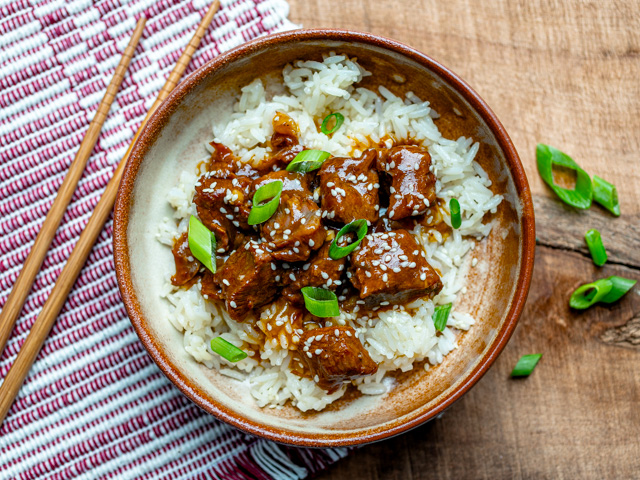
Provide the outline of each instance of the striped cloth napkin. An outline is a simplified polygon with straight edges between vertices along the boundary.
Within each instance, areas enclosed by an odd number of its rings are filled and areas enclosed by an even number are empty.
[[[89,163],[0,362],[0,381],[6,375],[76,241],[139,124],[207,8],[209,0],[22,0],[9,2],[0,0],[0,306],[5,302],[133,30],[136,16],[142,13],[149,19],[142,39]],[[200,411],[167,380],[145,352],[129,322],[118,292],[112,256],[112,224],[109,220],[5,422],[0,427],[0,479],[139,478],[299,479],[320,471],[348,453],[346,449],[315,450],[286,447],[241,432]],[[288,6],[283,0],[224,0],[191,64],[187,74],[222,52],[260,35],[295,27],[287,20]]]

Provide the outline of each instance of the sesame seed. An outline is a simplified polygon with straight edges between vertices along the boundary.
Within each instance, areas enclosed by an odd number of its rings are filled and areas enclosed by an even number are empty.
[[[391,255],[387,255],[384,260],[386,261],[384,262],[390,262],[391,260]]]
[[[473,258],[471,262],[472,267],[475,267],[477,264],[478,263],[478,259],[477,258]]]
[[[290,267],[291,266],[287,263],[283,263],[283,268],[285,269],[289,269]]]
[[[319,376],[317,375],[314,376],[314,380],[317,384],[319,381]]]
[[[373,266],[377,266],[376,267],[380,265],[380,261],[376,260],[374,260],[371,262]]]
[[[315,244],[314,240],[312,239],[310,239],[308,243],[309,247],[313,247]]]
[[[383,253],[383,249],[381,248],[377,248],[379,249],[375,249],[374,252],[375,254],[380,255]]]
[[[230,286],[230,282],[226,279],[223,279],[222,281],[225,285]]]
[[[233,225],[237,228],[241,227],[240,226],[240,223],[239,222],[234,220],[233,223]]]
[[[335,279],[334,284],[338,286],[342,285],[342,282],[340,280],[336,280]]]
[[[306,220],[307,222],[306,218],[303,217],[300,221],[300,222],[302,225],[306,224]]]
[[[232,308],[237,308],[237,305],[235,301],[230,301],[229,304]]]
[[[306,271],[310,268],[310,264],[308,263],[303,266],[303,270]]]
[[[339,336],[339,330],[336,328],[334,331],[335,336]]]
[[[275,278],[275,281],[278,282],[282,279],[281,278],[278,274]]]
[[[298,253],[299,255],[300,251],[297,247],[293,247],[292,251],[293,250],[297,255]]]
[[[285,208],[285,213],[287,214],[291,214],[291,212],[289,208]]]
[[[369,191],[372,191],[373,189],[373,184],[369,184],[367,187],[368,192]]]
[[[365,275],[369,278],[373,277],[372,276],[372,275],[369,271],[365,271]]]
[[[285,234],[284,233],[283,238],[284,240],[288,240],[289,239],[289,235]]]
[[[395,193],[396,189],[392,186],[390,188],[390,193]]]
[[[312,358],[312,354],[311,353],[307,351],[306,354],[309,358]]]
[[[333,182],[327,182],[326,186],[329,188],[331,188],[335,186],[335,183]]]
[[[417,265],[416,262],[411,262],[409,266],[411,268],[416,268]]]
[[[346,297],[344,296],[339,296],[338,299],[340,301],[345,301],[346,299]]]
[[[275,271],[276,269],[276,265],[273,263],[269,264],[271,265],[271,269]]]
[[[329,277],[329,275],[325,272],[320,272],[323,279],[327,280]]]
[[[402,199],[402,195],[398,194],[396,194],[395,193],[394,198],[398,199]]]
[[[389,305],[389,302],[388,301],[384,301],[380,303],[381,306],[385,306]]]
[[[393,161],[391,162],[390,162],[388,166],[389,166],[390,170],[391,169],[395,168],[396,165],[394,161]]]
[[[381,267],[380,268],[384,271],[385,271],[389,268],[385,265],[383,264],[379,266]]]
[[[374,210],[377,211],[379,210],[379,206],[377,203],[374,207]]]
[[[314,351],[315,355],[320,355],[322,353],[322,349],[317,349]],[[315,378],[319,378],[317,376],[317,374]]]
[[[419,254],[419,250],[414,250],[413,253],[413,255],[417,255]]]
[[[383,282],[387,282],[388,281],[388,277],[387,273],[385,273],[382,278]]]
[[[408,259],[407,255],[400,255],[399,258],[400,260],[407,261]]]
[[[277,222],[275,222],[274,225],[273,225],[276,230],[280,228],[280,224]]]
[[[417,163],[414,166],[414,168],[417,172],[420,168],[420,165],[421,164]]]
[[[270,231],[270,236],[273,237],[275,236],[277,232],[275,230],[271,230],[273,231]]]
[[[391,237],[395,237],[396,235],[396,233],[394,232],[389,232],[388,236],[389,235]]]
[[[351,331],[347,330],[345,331],[347,332],[345,332],[347,336],[351,337],[352,335]]]
[[[380,188],[380,184],[379,183],[375,183],[374,185],[374,189],[375,187],[376,189]]]
[[[401,268],[395,267],[394,269],[393,267],[393,272],[395,273],[399,273],[401,272]]]
[[[294,245],[294,246],[298,247],[296,246],[300,246],[300,241],[296,241]]]
[[[338,270],[339,271],[343,271],[344,269],[344,264],[340,264],[342,265],[339,265]],[[477,263],[477,259],[473,259],[476,260],[476,264]]]
[[[227,212],[225,208],[224,207],[220,207],[220,209],[219,209],[221,213],[226,214]]]
[[[226,218],[230,220],[233,220],[234,218],[235,217],[231,214],[227,214],[229,215],[226,215]]]
[[[294,273],[290,273],[289,276],[289,277],[292,281],[296,281],[296,277],[295,277]]]
[[[365,301],[361,300],[357,300],[356,303],[356,304],[363,305],[365,304]]]

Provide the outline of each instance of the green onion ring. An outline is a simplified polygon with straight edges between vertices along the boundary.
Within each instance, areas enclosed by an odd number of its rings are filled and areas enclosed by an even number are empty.
[[[461,224],[461,220],[460,205],[457,199],[452,198],[449,203],[450,208],[451,222],[452,228],[456,229],[460,228]]]
[[[607,296],[613,287],[613,283],[608,279],[600,279],[591,283],[585,284],[576,289],[571,296],[569,304],[572,308],[581,310],[589,308]]]
[[[363,219],[359,219],[351,222],[340,229],[330,246],[329,255],[332,259],[336,260],[344,257],[350,254],[360,243],[368,233],[367,221]],[[352,232],[356,232],[358,239],[346,246],[338,246],[338,240],[344,235]]]
[[[337,298],[334,292],[321,288],[308,286],[301,289],[304,298],[305,306],[309,312],[316,316],[324,318],[329,317],[335,317],[340,315],[340,311]]]
[[[247,357],[247,353],[242,350],[221,337],[216,337],[211,340],[211,350],[224,358],[230,362],[234,363],[239,361]]]
[[[280,198],[283,187],[283,182],[279,180],[268,183],[258,188],[253,197],[253,203],[247,222],[250,225],[254,225],[262,223],[268,220],[275,212],[279,206]],[[261,203],[266,200],[270,200],[262,205]]]
[[[209,230],[198,218],[192,215],[189,220],[188,233],[188,244],[192,254],[198,260],[214,274],[216,271],[216,260],[215,256],[216,248],[216,241],[214,233]]]
[[[338,130],[345,120],[344,116],[340,113],[332,113],[326,117],[324,119],[321,126],[321,132],[326,135],[331,134]],[[327,127],[329,122],[332,117],[335,117],[335,124],[333,128],[329,130]]]
[[[532,373],[538,362],[542,356],[542,354],[531,354],[527,355],[523,355],[518,361],[511,373],[511,377],[527,377]]]
[[[557,194],[560,199],[569,205],[581,209],[588,209],[591,205],[593,192],[591,179],[587,173],[572,159],[567,155],[551,146],[542,144],[538,144],[536,149],[537,163],[538,170],[545,183]],[[558,186],[554,183],[552,169],[554,165],[567,168],[576,172],[577,176],[575,188],[571,190]]]
[[[604,265],[606,262],[608,257],[604,246],[602,241],[600,232],[595,229],[591,229],[585,233],[585,239],[594,263],[595,265],[600,266]]]
[[[616,186],[595,175],[593,177],[593,199],[616,216],[620,216],[620,208]]]
[[[325,160],[331,156],[329,152],[318,150],[303,150],[302,152],[298,153],[294,159],[287,165],[286,170],[301,173],[306,173],[320,168]]]
[[[450,312],[452,307],[452,302],[444,305],[438,305],[435,309],[434,313],[432,317],[436,330],[441,332],[445,329]]]
[[[612,303],[618,300],[628,292],[637,282],[636,280],[628,279],[623,277],[615,276],[611,276],[607,278],[612,284],[612,288],[609,293],[600,300],[601,302],[606,303]]]

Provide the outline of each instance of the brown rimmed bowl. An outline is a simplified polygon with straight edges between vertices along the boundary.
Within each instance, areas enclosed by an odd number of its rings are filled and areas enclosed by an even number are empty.
[[[391,437],[431,420],[467,392],[491,366],[510,338],[526,301],[533,267],[535,236],[531,194],[522,164],[506,131],[489,107],[461,78],[427,56],[401,43],[371,34],[334,30],[298,30],[267,36],[245,44],[210,61],[180,83],[151,118],[135,144],[121,183],[115,210],[114,247],[117,278],[130,319],[145,348],[169,379],[189,398],[206,411],[237,428],[276,441],[294,445],[324,447],[361,444]],[[458,348],[452,351],[441,365],[427,371],[419,366],[411,372],[397,376],[395,388],[388,394],[380,397],[349,395],[320,412],[302,413],[290,406],[279,409],[257,407],[245,384],[222,375],[194,361],[183,348],[182,335],[168,322],[168,305],[158,295],[173,267],[171,252],[154,238],[161,220],[173,214],[165,197],[183,169],[193,169],[204,154],[203,145],[211,139],[212,122],[229,111],[241,88],[256,78],[277,75],[286,64],[297,59],[320,59],[322,54],[331,50],[353,56],[374,75],[366,79],[370,85],[384,85],[399,96],[410,90],[429,102],[440,115],[436,123],[446,138],[470,137],[482,143],[476,158],[493,180],[493,191],[505,195],[497,213],[486,219],[495,222],[491,234],[469,254],[478,259],[477,267],[469,269],[466,294],[461,296],[460,308],[476,317],[478,323],[459,337]]]

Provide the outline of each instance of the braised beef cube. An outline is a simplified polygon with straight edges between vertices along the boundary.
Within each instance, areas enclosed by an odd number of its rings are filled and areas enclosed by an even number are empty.
[[[229,178],[223,179],[212,177],[207,173],[200,178],[196,185],[196,192],[193,200],[196,205],[198,215],[203,224],[215,234],[217,242],[217,253],[227,252],[234,245],[238,229],[249,229],[246,221],[250,212],[249,195],[252,180],[246,177],[233,174]]]
[[[329,255],[329,250],[331,242],[325,242],[323,246],[311,258],[311,259],[294,271],[287,274],[288,282],[288,286],[282,291],[282,295],[288,299],[293,303],[300,304],[304,303],[301,293],[301,289],[307,286],[320,287],[332,290],[335,290],[343,284],[341,278],[345,272],[345,267],[346,257],[336,260],[332,259]]]
[[[354,328],[341,326],[342,327],[324,327],[306,331],[302,336],[298,347],[300,355],[309,368],[314,379],[319,386],[331,392],[335,391],[341,384],[376,372],[378,367],[358,339]]]
[[[426,296],[432,297],[442,290],[442,283],[438,275],[427,262],[422,248],[407,230],[396,230],[386,233],[373,233],[366,236],[361,243],[359,248],[351,256],[350,278],[352,283],[360,292],[360,298],[364,300],[369,308],[381,305],[396,304],[402,304]]]
[[[320,210],[316,203],[308,197],[298,193],[282,193],[278,208],[272,217],[261,226],[261,236],[268,243],[268,247],[275,259],[287,262],[303,261],[309,258],[312,251],[319,249],[322,245],[326,236],[326,232],[321,221]]]
[[[378,174],[373,167],[377,155],[375,149],[365,151],[359,158],[350,158],[334,157],[325,161],[318,172],[322,195],[322,208],[328,212],[327,218],[345,224],[357,219],[364,219],[374,223],[378,219],[379,202],[378,191],[380,186]]]
[[[272,121],[274,132],[271,138],[271,145],[274,152],[293,146],[298,145],[299,128],[295,121],[285,113],[277,112]]]
[[[231,254],[224,264],[218,270],[214,277],[214,281],[221,290],[221,295],[225,300],[226,308],[232,318],[237,321],[243,321],[252,310],[257,309],[271,302],[277,294],[276,276],[274,270],[273,258],[269,252],[264,249],[265,245],[251,240]]]
[[[186,231],[177,239],[172,249],[175,264],[176,272],[171,278],[172,285],[181,286],[186,284],[194,278],[202,266],[202,264],[193,256],[188,244],[188,234]]]
[[[214,177],[220,179],[230,179],[234,177],[237,166],[236,162],[238,161],[229,148],[222,144],[214,142],[209,143],[213,149],[211,156],[206,165],[206,169],[209,174],[209,177]]]
[[[251,196],[261,187],[274,181],[283,181],[283,187],[282,194],[294,193],[309,197],[313,196],[310,190],[310,182],[309,175],[305,175],[297,172],[289,172],[285,170],[279,170],[281,171],[271,172],[253,181],[251,192]]]
[[[202,276],[200,287],[201,294],[203,295],[206,300],[223,300],[222,292],[221,288],[215,283],[215,278],[213,272],[212,274],[207,268]]]
[[[435,188],[436,178],[431,171],[431,156],[425,148],[411,145],[407,146],[399,146],[389,149],[386,155],[380,155],[377,164],[378,170],[389,174],[392,178],[389,194],[389,206],[387,212],[388,217],[395,220],[424,214],[427,210],[436,200]]]

